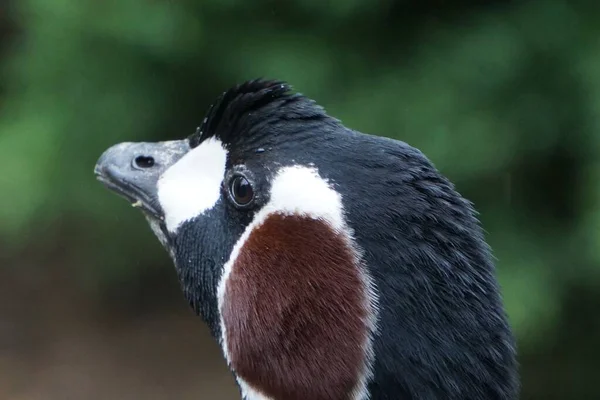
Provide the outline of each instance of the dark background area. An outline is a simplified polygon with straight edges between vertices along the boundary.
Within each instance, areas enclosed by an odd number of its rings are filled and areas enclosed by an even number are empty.
[[[257,77],[285,79],[349,126],[364,132],[401,139],[421,149],[476,206],[495,254],[506,307],[518,338],[523,385],[522,399],[600,399],[600,183],[600,4],[596,1],[552,1],[332,0],[246,1],[234,0],[15,0],[0,2],[0,399],[237,399],[237,393],[217,347],[182,298],[172,264],[140,214],[95,182],[92,169],[102,150],[117,142],[164,140],[185,137],[197,127],[213,98],[234,84]]]

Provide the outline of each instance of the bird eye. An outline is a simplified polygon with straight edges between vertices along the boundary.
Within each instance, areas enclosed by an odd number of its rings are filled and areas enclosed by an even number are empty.
[[[246,178],[242,176],[237,176],[233,178],[230,184],[230,190],[231,196],[235,203],[240,206],[244,206],[249,204],[253,200],[254,196],[254,192],[252,186]]]

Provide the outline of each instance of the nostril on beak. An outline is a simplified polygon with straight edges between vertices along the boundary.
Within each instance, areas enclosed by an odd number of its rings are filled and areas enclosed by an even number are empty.
[[[155,161],[153,157],[149,156],[138,156],[134,158],[133,162],[133,166],[140,169],[144,169],[151,168],[155,165]]]

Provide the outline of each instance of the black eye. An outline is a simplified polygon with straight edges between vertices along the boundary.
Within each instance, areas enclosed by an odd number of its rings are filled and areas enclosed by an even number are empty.
[[[232,179],[230,186],[230,190],[231,196],[237,205],[242,206],[249,204],[253,200],[254,196],[254,192],[252,186],[246,178],[242,176],[237,176]]]

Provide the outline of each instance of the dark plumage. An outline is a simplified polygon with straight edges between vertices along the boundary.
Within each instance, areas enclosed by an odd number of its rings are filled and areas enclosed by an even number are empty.
[[[519,386],[514,338],[504,312],[491,255],[471,203],[464,199],[421,152],[403,142],[364,134],[347,128],[308,98],[291,92],[283,82],[256,80],[235,87],[219,97],[196,132],[177,147],[157,171],[146,171],[143,180],[122,161],[143,153],[162,154],[158,144],[143,144],[109,150],[98,163],[97,174],[115,184],[115,174],[130,182],[156,182],[157,190],[147,195],[164,216],[157,218],[146,213],[153,228],[173,257],[184,294],[196,312],[201,315],[222,345],[236,376],[262,394],[298,398],[332,399],[359,394],[358,374],[362,363],[370,366],[366,387],[371,399],[517,399]],[[168,228],[172,207],[165,199],[168,170],[211,140],[218,140],[226,155],[219,198],[192,218],[181,218],[174,229]],[[274,183],[280,171],[290,166],[315,167],[319,177],[330,185],[330,192],[341,195],[344,233],[336,243],[338,230],[290,215],[280,220],[261,211],[281,204]],[[251,204],[242,206],[231,201],[230,178],[242,175],[254,192]],[[334,344],[324,338],[337,334],[339,348],[349,345],[347,352],[318,350],[319,343]],[[339,361],[323,374],[311,375],[325,360],[312,359],[320,354]],[[297,190],[280,197],[288,201],[312,195],[299,179]],[[367,336],[373,339],[359,354],[351,352]],[[270,360],[279,368],[257,378]],[[372,282],[377,301],[366,295],[369,287],[362,274]],[[376,316],[376,328],[373,334],[365,317]],[[241,373],[235,357],[245,360],[247,372]],[[330,258],[330,254],[355,254],[357,258]],[[252,225],[256,218],[264,218],[264,230]],[[312,301],[325,291],[333,294],[322,301]],[[224,323],[231,338],[223,343]],[[366,314],[350,324],[353,315]],[[120,193],[131,196],[123,184]],[[294,231],[284,229],[296,223]],[[336,312],[326,318],[328,309]],[[356,303],[345,302],[356,296]],[[297,360],[298,352],[307,356]],[[259,301],[268,296],[270,303]],[[370,347],[375,357],[368,357]]]

